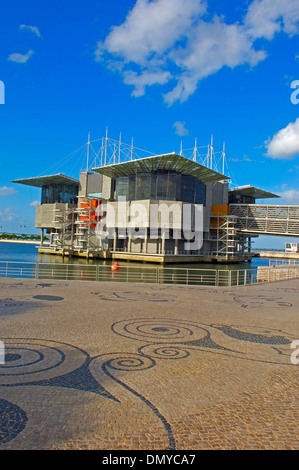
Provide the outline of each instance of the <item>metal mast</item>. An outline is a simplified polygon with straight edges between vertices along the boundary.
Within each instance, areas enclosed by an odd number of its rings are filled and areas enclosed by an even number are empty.
[[[88,172],[89,166],[89,159],[90,143],[90,131],[88,134],[87,150],[87,167],[86,171]]]
[[[210,169],[213,169],[213,135],[211,135],[211,139],[210,152]]]
[[[195,138],[195,145],[193,155],[193,161],[196,162],[197,150],[197,138]]]
[[[118,159],[118,163],[120,163],[121,159],[121,133],[120,131],[119,144],[119,148]]]
[[[223,153],[222,151],[223,163],[222,174],[224,174],[225,170],[225,155],[226,157],[225,148],[225,142],[223,142]]]
[[[133,160],[133,138],[132,136],[131,149],[131,160]]]
[[[107,153],[107,149],[108,135],[108,126],[106,129],[105,145],[105,152],[104,165],[106,166]]]

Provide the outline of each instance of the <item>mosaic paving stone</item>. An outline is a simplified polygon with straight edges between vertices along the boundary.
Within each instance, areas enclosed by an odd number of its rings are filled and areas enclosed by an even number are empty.
[[[124,283],[64,282],[45,282],[29,280],[2,279],[1,284],[1,298],[7,303],[5,313],[1,317],[1,339],[5,347],[5,363],[0,365],[0,449],[160,449],[298,449],[299,422],[298,399],[299,366],[291,363],[292,343],[299,338],[298,312],[299,301],[297,280],[230,289],[142,285],[128,285]]]
[[[25,427],[27,421],[27,417],[24,411],[19,407],[5,400],[0,399],[0,444],[8,442],[15,438]]]

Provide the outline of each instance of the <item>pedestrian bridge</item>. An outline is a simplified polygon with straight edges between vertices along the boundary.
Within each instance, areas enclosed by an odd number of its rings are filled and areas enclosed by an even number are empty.
[[[299,205],[250,204],[229,204],[229,214],[236,217],[235,220],[235,228],[240,232],[255,235],[265,235],[291,237],[299,237]]]

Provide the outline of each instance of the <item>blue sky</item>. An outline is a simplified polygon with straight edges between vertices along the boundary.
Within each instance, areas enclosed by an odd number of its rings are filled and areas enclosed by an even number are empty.
[[[225,140],[228,172],[233,186],[251,184],[279,194],[283,203],[299,203],[299,121],[298,117],[299,59],[298,35],[299,5],[297,0],[218,1],[214,0],[120,0],[75,2],[67,1],[11,1],[1,6],[0,29],[2,37],[0,51],[0,79],[5,85],[5,104],[0,106],[0,231],[34,232],[35,203],[40,199],[40,190],[10,183],[13,179],[62,172],[75,177],[86,164],[84,151],[63,162],[64,158],[87,141],[88,131],[93,139],[100,139],[108,129],[109,137],[117,140],[121,131],[123,141],[130,143],[133,136],[135,146],[157,153],[180,151],[181,140],[184,149],[193,148],[196,137],[198,146],[208,146],[212,134],[215,147],[221,150]],[[281,246],[284,240],[262,238],[255,244],[261,246]]]

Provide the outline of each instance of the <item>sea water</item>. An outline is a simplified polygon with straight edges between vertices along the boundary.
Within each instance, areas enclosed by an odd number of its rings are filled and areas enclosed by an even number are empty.
[[[102,264],[107,265],[112,261],[106,260],[96,260],[72,257],[66,257],[62,258],[62,256],[41,254],[38,253],[38,245],[22,243],[8,243],[0,242],[0,261],[6,261],[28,263],[42,263],[87,264]],[[204,263],[174,264],[168,265],[168,267],[184,267],[202,269],[246,269],[255,268],[259,266],[265,266],[269,265],[269,259],[256,257],[250,262],[236,264],[212,263]],[[130,266],[134,265],[138,266],[143,264],[130,262]],[[118,264],[126,264],[126,262],[121,262]]]

